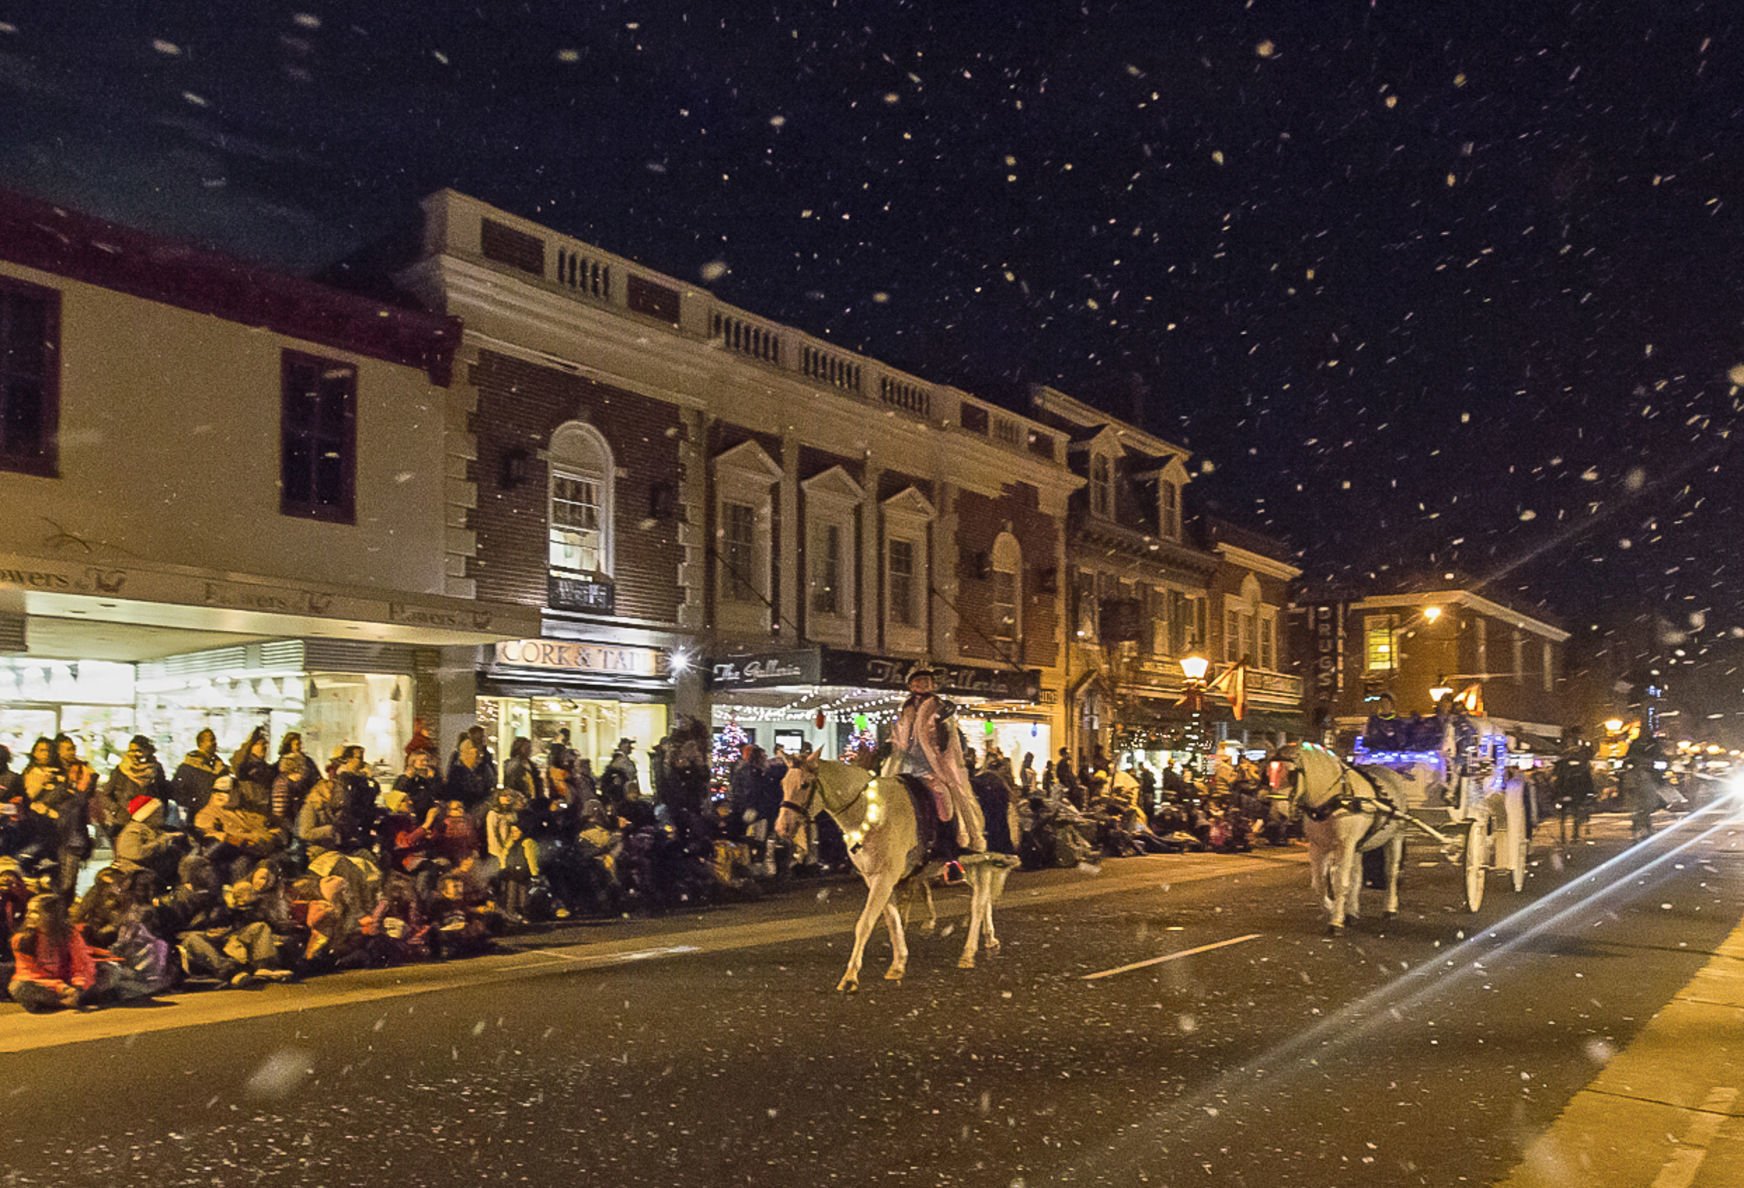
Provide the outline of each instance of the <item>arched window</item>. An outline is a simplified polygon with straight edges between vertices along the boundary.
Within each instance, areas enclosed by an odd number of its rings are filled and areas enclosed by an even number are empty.
[[[549,535],[549,565],[553,570],[609,577],[612,572],[614,469],[610,447],[596,427],[580,422],[568,422],[558,428],[552,437],[548,454],[550,478],[548,515]]]
[[[1003,531],[995,540],[991,553],[991,564],[993,588],[991,600],[993,637],[1006,658],[1015,658],[1018,642],[1022,636],[1023,571],[1021,546],[1013,534]]]

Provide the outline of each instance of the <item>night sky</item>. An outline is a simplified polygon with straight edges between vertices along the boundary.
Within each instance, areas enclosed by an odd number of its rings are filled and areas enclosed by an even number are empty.
[[[995,399],[1038,381],[1097,398],[1200,453],[1208,468],[1191,497],[1299,547],[1313,577],[1347,581],[1478,580],[1502,600],[1541,602],[1588,641],[1611,640],[1627,665],[1700,665],[1695,679],[1727,713],[1739,702],[1744,609],[1735,428],[1744,378],[1744,84],[1737,3],[1304,2],[628,4],[104,4],[0,0],[0,179],[22,190],[300,271],[318,270],[407,220],[419,195],[448,184],[713,289],[730,301]]]

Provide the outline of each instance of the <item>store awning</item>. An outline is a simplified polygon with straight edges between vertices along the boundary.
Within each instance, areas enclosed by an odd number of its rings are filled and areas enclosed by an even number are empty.
[[[513,637],[538,635],[540,625],[538,609],[431,595],[356,590],[254,575],[211,572],[186,567],[94,563],[70,559],[0,554],[0,611],[62,620],[258,637],[309,637],[434,646],[482,644]]]

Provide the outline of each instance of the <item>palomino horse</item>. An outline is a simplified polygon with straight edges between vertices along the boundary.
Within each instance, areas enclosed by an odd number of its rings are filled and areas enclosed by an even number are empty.
[[[861,767],[813,758],[792,766],[782,783],[784,799],[775,827],[777,835],[788,840],[817,814],[828,813],[842,830],[852,861],[867,884],[867,899],[855,927],[855,939],[846,970],[837,986],[838,991],[856,992],[866,944],[880,916],[884,919],[894,951],[885,979],[898,982],[905,973],[908,954],[902,917],[891,897],[898,887],[913,877],[928,878],[937,873],[940,864],[926,862],[912,798],[899,778],[876,778]],[[993,921],[993,904],[1003,891],[1011,860],[994,853],[963,864],[971,898],[968,933],[958,968],[974,968],[978,944],[983,942],[990,953],[1000,948]],[[1015,808],[1007,803],[1012,838],[1016,838]]]
[[[1304,815],[1304,833],[1308,843],[1311,885],[1320,893],[1333,934],[1342,931],[1347,919],[1358,919],[1363,868],[1358,854],[1385,847],[1386,862],[1386,917],[1398,913],[1398,878],[1403,855],[1405,823],[1401,815],[1415,797],[1422,772],[1409,777],[1385,768],[1353,768],[1325,748],[1305,742],[1298,745],[1297,762],[1299,777],[1293,803]]]

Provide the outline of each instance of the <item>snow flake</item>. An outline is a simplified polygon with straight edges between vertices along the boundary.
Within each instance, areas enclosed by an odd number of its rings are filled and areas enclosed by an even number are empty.
[[[1255,52],[1258,57],[1263,58],[1269,58],[1273,57],[1276,51],[1275,43],[1271,39],[1266,39],[1259,42],[1255,47]]]

